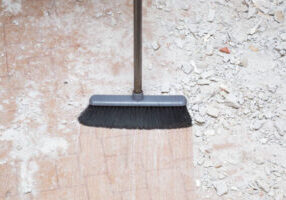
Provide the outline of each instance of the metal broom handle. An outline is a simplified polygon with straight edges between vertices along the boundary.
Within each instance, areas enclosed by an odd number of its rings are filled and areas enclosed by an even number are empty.
[[[134,47],[134,89],[133,93],[136,94],[143,94],[142,87],[142,0],[134,0]]]

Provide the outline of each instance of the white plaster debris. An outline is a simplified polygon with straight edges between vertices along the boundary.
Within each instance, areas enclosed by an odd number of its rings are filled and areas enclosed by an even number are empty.
[[[268,193],[270,191],[270,187],[266,181],[267,180],[262,179],[258,179],[257,181],[256,179],[256,183],[260,189],[261,189],[265,192]]]
[[[205,131],[205,135],[208,136],[214,136],[216,132],[214,131],[216,130],[210,129],[209,129]]]
[[[276,12],[275,10],[274,17],[275,21],[277,21],[279,23],[283,23],[284,21],[284,14],[283,10],[277,10]]]
[[[273,158],[267,155],[272,152],[285,152],[285,125],[286,108],[285,103],[286,83],[284,67],[286,51],[286,37],[284,16],[286,1],[253,0],[229,1],[220,0],[216,4],[204,5],[195,1],[188,11],[199,10],[200,15],[196,12],[197,21],[188,20],[184,17],[172,29],[173,47],[179,51],[183,51],[189,56],[186,63],[182,52],[180,62],[192,65],[181,65],[181,69],[187,78],[178,77],[178,83],[191,104],[190,111],[194,121],[193,127],[196,160],[194,162],[198,169],[197,187],[202,191],[198,193],[203,197],[211,196],[215,189],[219,197],[224,195],[231,199],[262,199],[257,191],[265,193],[264,199],[277,199],[283,196],[274,189],[269,179],[276,181],[281,180],[272,172],[267,174],[264,169],[274,162]],[[223,54],[217,50],[226,46],[227,43],[231,48],[231,54]],[[262,147],[269,147],[276,144],[275,150],[263,151]],[[237,170],[234,175],[229,175],[223,171]],[[191,34],[183,32],[186,26],[191,30]],[[233,180],[238,176],[243,177],[244,180]],[[250,182],[254,183],[255,189],[249,187]],[[196,151],[199,147],[206,150]],[[203,15],[206,20],[199,20]],[[275,160],[282,160],[281,156]],[[283,165],[276,163],[277,167]],[[256,182],[258,176],[261,180]]]
[[[201,185],[201,184],[200,180],[196,179],[195,182],[196,183],[196,187],[200,187]]]
[[[205,119],[200,115],[199,114],[194,116],[195,121],[199,123],[200,124],[201,124],[205,123]]]
[[[19,179],[20,186],[18,189],[20,193],[29,193],[34,191],[36,182],[33,178],[38,169],[38,165],[35,159],[41,156],[46,156],[52,158],[56,158],[59,152],[65,153],[63,152],[68,148],[68,144],[66,140],[60,137],[50,136],[47,130],[47,126],[45,120],[42,116],[41,103],[40,104],[41,94],[35,90],[36,91],[31,91],[26,95],[21,96],[17,97],[17,109],[16,118],[11,122],[12,126],[1,133],[0,138],[1,141],[11,141],[13,145],[12,149],[9,153],[9,157],[15,160],[21,161],[20,164],[20,181]],[[35,127],[38,127],[32,130],[28,131],[28,127],[31,120],[33,120]],[[8,160],[1,160],[0,163],[4,163]]]
[[[252,2],[254,5],[256,7],[262,12],[266,14],[269,14],[270,9],[271,5],[270,6],[270,1],[262,0],[252,0]]]
[[[243,67],[247,67],[248,65],[248,60],[246,56],[244,56],[240,58],[239,65]]]
[[[198,85],[209,85],[211,82],[209,80],[205,79],[202,79],[198,80],[197,84],[198,82]]]
[[[286,120],[282,119],[277,119],[275,122],[275,127],[277,130],[280,136],[284,136],[286,133]]]
[[[261,20],[259,23],[255,24],[255,26],[250,29],[249,34],[251,35],[255,34],[258,30],[261,24]]]
[[[240,106],[238,103],[237,99],[234,95],[230,94],[226,95],[225,96],[224,104],[228,106],[233,108],[238,109]]]
[[[169,93],[170,91],[170,84],[168,83],[163,83],[161,87],[161,93]]]
[[[38,163],[37,165],[36,161],[24,161],[24,164],[21,164],[20,171],[20,176],[21,180],[20,185],[21,183],[20,187],[21,193],[25,193],[24,194],[33,192],[33,189],[36,184],[35,179],[34,181],[33,177],[38,170]]]
[[[213,22],[213,21],[215,17],[215,12],[217,12],[213,9],[210,9],[208,15],[208,22]]]
[[[182,65],[181,68],[184,73],[189,74],[194,70],[194,66],[192,64],[186,63]]]
[[[219,109],[215,108],[217,107],[212,106],[208,106],[207,113],[209,116],[216,118],[219,116]]]
[[[152,48],[156,51],[160,48],[160,44],[156,41],[155,40],[152,44]]]
[[[203,79],[207,79],[212,77],[213,76],[215,72],[213,70],[209,70],[207,71],[206,71],[202,73],[201,73],[200,77]]]
[[[247,18],[249,19],[253,17],[257,14],[257,8],[255,7],[250,6],[248,10],[248,17]]]
[[[221,182],[217,182],[213,183],[214,186],[217,194],[218,196],[222,196],[228,193],[228,188],[225,182],[223,181],[219,181]]]
[[[286,41],[286,31],[285,33],[281,33],[280,36],[280,38],[284,41]]]
[[[212,44],[207,44],[206,49],[206,55],[208,56],[212,56],[214,52],[214,49]]]
[[[3,9],[3,11],[13,15],[15,15],[21,12],[22,8],[22,0],[2,0],[2,2],[1,6]]]
[[[251,123],[250,128],[251,130],[255,130],[256,131],[260,129],[260,127],[261,129],[264,123],[264,122],[259,120],[255,120]]]

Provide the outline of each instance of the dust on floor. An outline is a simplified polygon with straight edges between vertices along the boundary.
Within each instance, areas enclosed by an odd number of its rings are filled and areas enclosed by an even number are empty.
[[[1,3],[0,51],[0,86],[0,199],[38,199],[42,200],[53,199],[69,200],[106,199],[193,199],[195,196],[191,129],[185,129],[165,131],[137,131],[98,129],[82,127],[77,121],[77,117],[87,104],[89,96],[94,93],[130,93],[132,85],[132,24],[132,4],[128,1],[121,1],[117,3],[81,1],[12,1],[6,0]],[[150,74],[148,80],[156,82]]]

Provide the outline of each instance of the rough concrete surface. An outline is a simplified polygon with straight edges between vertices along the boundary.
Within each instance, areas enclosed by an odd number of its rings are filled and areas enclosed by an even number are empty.
[[[86,105],[91,94],[128,94],[132,92],[133,54],[132,0],[109,1],[103,0],[2,0],[0,10],[0,193],[0,199],[160,199],[217,199],[286,200],[286,194],[286,67],[286,3],[282,0],[144,0],[143,57],[144,92],[150,94],[184,94],[188,99],[188,107],[194,121],[192,131],[188,129],[153,132],[97,129],[86,128],[79,125],[76,118]]]

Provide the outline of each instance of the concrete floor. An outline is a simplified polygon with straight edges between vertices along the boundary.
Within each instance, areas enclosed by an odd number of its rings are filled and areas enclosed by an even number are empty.
[[[22,0],[20,10],[17,6],[18,1],[14,1],[13,9],[0,8],[0,89],[0,199],[35,199],[39,200],[56,199],[64,200],[131,199],[173,199],[195,199],[195,189],[193,181],[192,144],[191,129],[157,131],[134,131],[87,128],[79,125],[76,118],[86,105],[90,95],[94,93],[130,93],[132,86],[132,11],[132,2],[121,0],[114,3],[105,1],[73,0]],[[152,86],[155,82],[167,79],[172,73],[164,71],[160,77],[154,76],[164,70],[159,67],[150,72],[146,72],[146,90],[150,93],[156,92]],[[145,35],[147,40],[152,38],[152,17],[146,18]],[[146,51],[146,62],[160,62],[162,57],[154,57]],[[146,6],[150,6],[150,1],[146,1]]]

